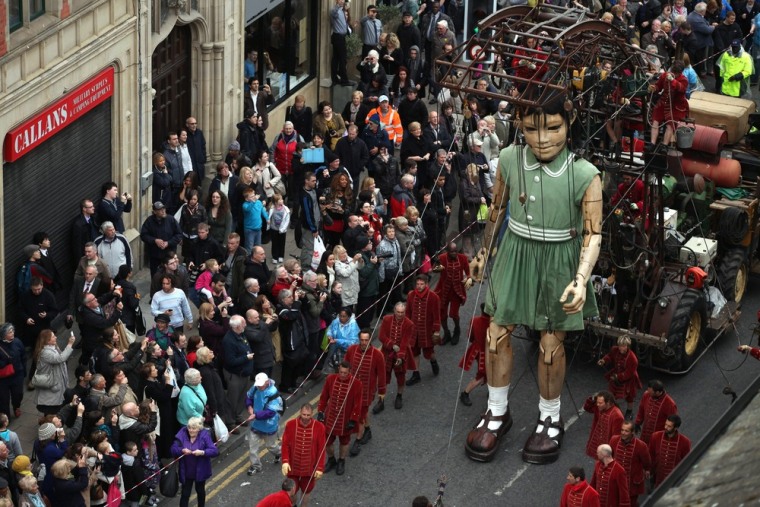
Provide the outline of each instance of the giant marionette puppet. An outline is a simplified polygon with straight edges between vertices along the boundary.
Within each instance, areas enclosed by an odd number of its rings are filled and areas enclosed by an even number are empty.
[[[569,148],[572,126],[576,119],[576,111],[564,91],[553,91],[537,106],[524,106],[519,112],[518,125],[524,135],[525,145],[516,144],[501,151],[499,162],[481,257],[494,256],[486,298],[486,313],[492,315],[487,338],[486,365],[489,394],[487,410],[478,424],[469,432],[465,446],[467,455],[474,460],[490,461],[498,450],[499,442],[513,424],[508,402],[513,363],[512,332],[518,324],[541,332],[538,364],[539,401],[536,426],[523,448],[523,461],[540,464],[550,463],[558,458],[564,434],[564,424],[560,414],[560,397],[565,378],[566,360],[563,342],[568,332],[583,330],[585,319],[597,313],[590,277],[600,251],[602,219],[602,187],[598,171],[591,163],[574,155]],[[497,245],[496,239],[505,217],[508,202],[510,214],[507,230]]]

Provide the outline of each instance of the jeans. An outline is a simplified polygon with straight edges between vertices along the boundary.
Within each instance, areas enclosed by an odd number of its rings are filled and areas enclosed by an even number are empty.
[[[257,230],[249,229],[244,229],[245,243],[245,247],[249,253],[251,252],[253,247],[261,245],[262,232],[261,229]]]

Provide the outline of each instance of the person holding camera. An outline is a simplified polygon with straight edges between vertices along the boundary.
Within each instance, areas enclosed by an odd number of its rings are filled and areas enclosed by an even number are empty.
[[[36,378],[47,379],[44,385],[35,385],[36,391],[36,401],[37,409],[44,414],[55,414],[64,402],[64,392],[68,382],[67,360],[73,351],[73,346],[76,339],[72,330],[64,351],[59,350],[56,334],[51,329],[45,329],[40,334],[35,350],[34,356],[37,362]]]
[[[130,213],[132,209],[133,199],[129,193],[125,192],[120,196],[118,185],[112,181],[108,181],[101,186],[101,199],[97,202],[96,214],[98,223],[112,222],[118,233],[123,234],[125,230],[123,219],[123,213]]]
[[[343,137],[346,130],[345,122],[341,116],[333,112],[332,104],[328,101],[321,101],[318,106],[318,114],[315,115],[313,121],[313,132],[319,134],[324,139],[325,143],[330,150],[334,150],[338,140]]]

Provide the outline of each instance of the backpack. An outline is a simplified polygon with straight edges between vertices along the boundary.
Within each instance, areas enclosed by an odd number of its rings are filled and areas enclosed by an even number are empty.
[[[282,416],[287,408],[287,403],[285,398],[278,392],[266,398],[264,406],[266,407],[270,402],[280,397],[282,409],[280,410],[275,410]]]
[[[30,262],[27,261],[22,265],[17,273],[16,280],[17,284],[17,288],[20,294],[24,292],[29,289],[31,285],[32,271],[31,267]]]

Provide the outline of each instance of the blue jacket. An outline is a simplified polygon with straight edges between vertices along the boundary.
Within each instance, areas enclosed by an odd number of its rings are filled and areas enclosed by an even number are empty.
[[[244,229],[249,230],[261,230],[264,222],[270,220],[261,200],[257,200],[253,201],[243,201]]]
[[[336,340],[336,344],[345,352],[349,346],[358,343],[360,329],[354,317],[351,317],[348,323],[344,325],[340,323],[339,318],[334,319],[327,330],[327,335]]]
[[[225,335],[222,342],[224,353],[224,369],[233,374],[240,376],[250,377],[253,372],[253,361],[248,359],[247,354],[252,352],[247,340],[244,335],[238,335],[230,329]]]
[[[177,418],[181,425],[186,425],[190,417],[203,417],[204,408],[208,400],[208,398],[202,385],[192,386],[185,384],[181,389],[178,399]]]
[[[246,398],[246,407],[253,407],[255,418],[250,424],[250,430],[268,435],[277,434],[280,417],[280,411],[284,410],[282,400],[275,385],[275,381],[270,378],[268,387],[263,390],[253,386],[248,390]]]
[[[713,40],[712,35],[714,28],[704,17],[695,11],[693,11],[687,15],[687,21],[691,24],[693,32],[696,38],[697,44],[697,48],[702,49],[706,47],[713,47]]]
[[[182,453],[182,449],[199,450],[204,450],[204,456],[195,456],[191,454],[185,455],[179,462],[179,475],[181,483],[191,480],[202,482],[210,478],[212,474],[211,462],[211,458],[218,456],[219,452],[211,437],[210,432],[206,429],[201,429],[196,438],[195,442],[191,442],[186,428],[182,428],[176,435],[170,451],[174,457],[179,457]]]

